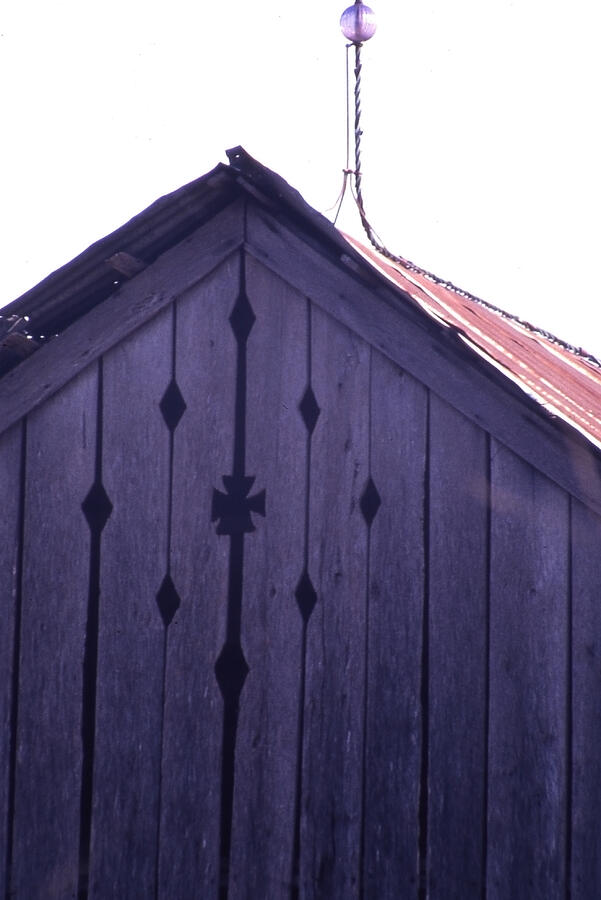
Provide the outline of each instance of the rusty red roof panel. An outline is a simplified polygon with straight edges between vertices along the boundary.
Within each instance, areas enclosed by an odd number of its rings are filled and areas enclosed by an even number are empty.
[[[578,352],[543,332],[433,278],[424,272],[389,260],[376,251],[345,234],[346,238],[362,256],[413,299],[428,314],[443,324],[455,328],[470,347],[500,369],[551,413],[564,419],[601,448],[601,369],[594,359]]]

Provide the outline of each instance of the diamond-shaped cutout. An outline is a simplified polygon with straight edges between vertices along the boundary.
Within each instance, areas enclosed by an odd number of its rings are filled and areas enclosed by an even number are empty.
[[[159,405],[165,422],[170,431],[173,431],[177,426],[187,407],[176,381],[172,379],[165,392],[161,400]]]
[[[240,645],[226,641],[215,665],[215,674],[222,696],[227,699],[237,699],[241,692],[248,673],[249,669]]]
[[[163,580],[156,597],[156,601],[166,629],[171,622],[180,605],[180,598],[168,573]]]
[[[370,475],[360,499],[360,508],[368,527],[370,527],[381,504],[381,498]]]
[[[102,531],[113,510],[113,506],[101,482],[96,481],[91,488],[83,502],[81,507],[91,531],[97,533]]]
[[[306,568],[302,574],[295,591],[295,595],[304,623],[308,623],[310,617],[317,602],[317,595]]]
[[[229,319],[233,332],[238,340],[244,342],[247,338],[254,324],[256,318],[245,292],[241,291],[230,315]]]
[[[306,389],[299,404],[299,410],[309,434],[312,434],[320,414],[320,408],[317,402],[313,391],[310,384]]]

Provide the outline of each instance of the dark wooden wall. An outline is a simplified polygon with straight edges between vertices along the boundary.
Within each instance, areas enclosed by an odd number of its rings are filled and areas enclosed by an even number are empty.
[[[601,581],[600,518],[257,262],[236,254],[0,437],[0,479],[4,508],[0,523],[0,847],[0,892],[15,898],[319,898],[544,900],[601,897]]]

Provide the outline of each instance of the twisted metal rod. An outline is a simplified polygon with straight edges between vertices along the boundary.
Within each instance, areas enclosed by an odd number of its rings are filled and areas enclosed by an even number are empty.
[[[539,335],[581,357],[601,368],[601,361],[591,354],[582,351],[545,330],[534,326],[529,322],[490,303],[465,290],[458,287],[452,282],[440,277],[417,265],[406,258],[392,253],[381,241],[369,221],[365,212],[362,190],[361,155],[361,140],[363,133],[361,127],[361,42],[356,42],[355,47],[355,64],[354,71],[355,77],[354,98],[355,108],[354,127],[355,149],[355,170],[349,169],[349,124],[348,101],[350,92],[348,82],[348,50],[353,44],[347,45],[347,162],[344,170],[344,180],[336,219],[342,203],[348,176],[354,176],[354,192],[351,185],[351,191],[358,209],[362,225],[371,244],[382,256],[408,270],[425,277],[432,282],[439,285],[496,313],[502,317],[517,323],[529,331]]]
[[[354,173],[355,199],[363,227],[370,242],[378,252],[389,259],[415,271],[423,271],[404,258],[392,253],[378,238],[365,213],[362,189],[361,156],[361,140],[363,133],[361,127],[361,51],[362,45],[359,41],[355,45],[355,66],[354,70],[355,80],[354,94],[355,110],[354,128],[355,146],[355,168]]]
[[[365,232],[372,246],[385,258],[400,265],[407,270],[423,276],[434,283],[451,290],[455,293],[495,312],[505,318],[516,322],[528,329],[541,335],[571,350],[575,348],[548,332],[533,326],[528,322],[458,287],[452,282],[436,275],[406,258],[393,253],[382,243],[366,215],[362,190],[361,155],[361,140],[363,133],[361,126],[361,54],[362,42],[354,43],[355,49],[355,77],[354,98],[355,108],[354,127],[355,149],[355,170],[348,170],[348,160],[344,176],[350,175],[354,176],[354,197]],[[594,363],[599,363],[593,356]],[[347,98],[349,92],[347,86]]]

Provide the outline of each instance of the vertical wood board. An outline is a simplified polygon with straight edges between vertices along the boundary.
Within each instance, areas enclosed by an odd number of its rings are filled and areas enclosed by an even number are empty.
[[[485,823],[488,593],[488,436],[438,397],[431,394],[430,411],[429,532],[429,680],[428,703],[429,714],[428,813],[428,896],[435,900],[468,900],[482,897]]]
[[[100,591],[92,841],[90,884],[93,897],[151,896],[155,891],[157,822],[159,794],[163,648],[163,625],[155,598],[166,570],[169,435],[158,405],[170,379],[171,323],[168,309],[108,353],[103,364],[102,480],[113,509],[102,534],[100,557]]]
[[[572,692],[573,714],[572,831],[572,873],[571,888],[573,900],[586,900],[594,896],[601,896],[601,830],[599,826],[599,812],[601,806],[601,519],[594,512],[573,500],[572,511],[573,669]]]
[[[423,386],[375,351],[372,360],[371,409],[371,475],[382,501],[371,526],[368,637],[365,815],[365,896],[377,900],[417,897],[418,819],[421,738],[420,677],[424,580],[423,527],[427,392]]]
[[[242,693],[237,748],[232,863],[230,897],[251,899],[256,897],[289,898],[293,845],[301,659],[302,618],[294,594],[303,570],[306,478],[307,433],[298,407],[307,384],[307,343],[308,315],[307,300],[249,257],[247,261],[247,293],[257,319],[248,339],[247,473],[256,477],[253,493],[266,488],[266,517],[253,516],[257,530],[245,537],[244,589],[242,612],[242,645],[250,670]]]
[[[12,733],[13,701],[13,680],[16,662],[14,657],[15,641],[15,629],[18,625],[19,577],[20,543],[20,513],[22,482],[21,463],[22,432],[25,422],[13,427],[0,438],[0,495],[2,499],[2,514],[0,518],[0,602],[2,607],[0,614],[0,896],[7,896],[6,850],[10,826],[8,822],[11,788],[9,781],[11,770]]]
[[[175,431],[172,528],[172,578],[181,602],[168,633],[162,777],[161,839],[158,894],[165,899],[191,896],[216,897],[219,883],[219,822],[223,702],[213,670],[224,641],[228,588],[228,538],[217,535],[211,519],[211,502],[214,488],[223,490],[222,476],[231,472],[233,435],[236,358],[235,341],[228,320],[238,292],[240,262],[236,254],[200,284],[177,300],[177,382],[188,407]]]
[[[12,889],[14,896],[45,899],[76,896],[78,871],[81,749],[82,669],[89,570],[89,535],[81,505],[93,481],[96,410],[97,374],[94,366],[73,381],[29,417],[27,431],[26,488],[25,503],[22,614]]]
[[[563,491],[494,440],[491,447],[491,576],[489,784],[488,828],[488,897],[493,900],[510,896],[516,900],[550,900],[564,896],[566,829],[566,728],[568,595],[568,499]]]
[[[369,381],[369,346],[313,305],[312,363],[314,393],[321,412],[313,437],[310,504],[309,571],[318,599],[308,626],[307,649],[307,689],[305,715],[300,884],[301,896],[348,900],[359,895],[362,803],[362,765],[364,720],[367,528],[360,509],[360,498],[368,476]]]

